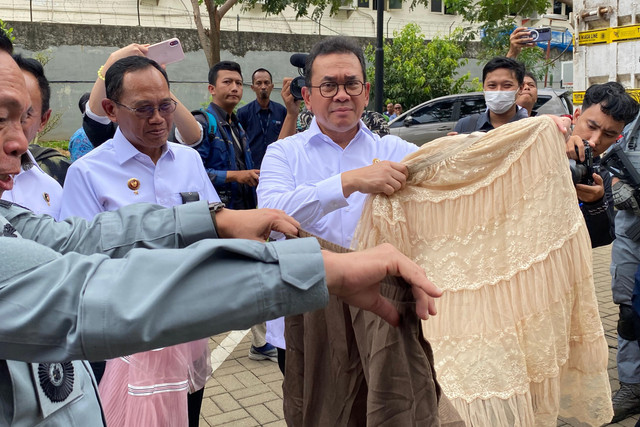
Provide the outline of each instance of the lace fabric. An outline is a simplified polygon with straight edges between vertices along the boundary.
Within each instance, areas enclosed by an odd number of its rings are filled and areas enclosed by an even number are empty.
[[[612,415],[607,367],[607,346],[599,316],[592,275],[590,240],[576,198],[562,139],[552,119],[541,117],[505,125],[487,134],[478,133],[442,138],[424,146],[404,160],[410,171],[407,188],[391,196],[375,195],[367,200],[354,240],[357,248],[361,249],[385,242],[391,243],[422,266],[430,279],[446,292],[436,302],[438,313],[423,324],[425,336],[433,346],[436,370],[442,389],[468,424],[473,426],[556,425],[557,416],[571,417],[592,425],[600,425],[609,421]]]

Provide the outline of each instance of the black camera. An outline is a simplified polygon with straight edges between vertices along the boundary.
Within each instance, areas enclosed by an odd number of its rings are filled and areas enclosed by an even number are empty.
[[[298,101],[303,99],[301,92],[302,89],[305,85],[305,80],[304,71],[306,59],[309,54],[293,54],[290,58],[290,64],[298,68],[299,76],[293,79],[290,85],[290,91],[295,100]]]
[[[593,185],[594,182],[593,177],[593,173],[598,173],[600,169],[598,165],[594,165],[592,148],[590,146],[588,141],[582,140],[585,148],[585,160],[582,162],[574,160],[570,160],[570,167],[572,178],[574,184],[580,184]],[[578,154],[578,150],[576,146],[576,154]]]

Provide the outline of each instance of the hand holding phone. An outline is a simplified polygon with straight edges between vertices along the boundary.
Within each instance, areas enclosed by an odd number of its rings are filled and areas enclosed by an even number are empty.
[[[542,27],[540,28],[528,28],[532,41],[536,43],[541,42],[546,42],[551,40],[551,28],[547,27]]]
[[[185,57],[180,41],[176,38],[172,38],[152,45],[148,47],[147,57],[157,62],[158,64],[165,65],[180,61]]]

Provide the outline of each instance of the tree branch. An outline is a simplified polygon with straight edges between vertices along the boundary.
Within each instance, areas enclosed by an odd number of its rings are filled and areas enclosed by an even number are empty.
[[[217,12],[220,18],[221,19],[229,10],[232,7],[239,1],[237,0],[227,0],[218,10]]]
[[[206,59],[210,67],[212,65],[211,48],[211,44],[209,40],[206,35],[202,22],[198,0],[191,0],[193,11],[194,19],[197,29],[198,36],[201,44],[205,53]]]

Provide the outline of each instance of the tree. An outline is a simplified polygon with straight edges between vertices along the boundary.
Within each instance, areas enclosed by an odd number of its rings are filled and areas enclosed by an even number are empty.
[[[384,86],[385,98],[397,103],[401,103],[406,109],[433,98],[463,91],[478,90],[479,86],[477,79],[471,82],[469,72],[462,76],[456,76],[456,70],[461,66],[466,64],[467,60],[463,58],[464,48],[460,41],[461,35],[460,30],[456,30],[451,36],[443,37],[437,37],[427,43],[417,24],[409,23],[399,32],[394,32],[394,38],[384,45]],[[365,55],[369,63],[373,63],[375,55],[375,48],[372,44],[365,48]],[[375,71],[375,67],[367,67],[367,79],[372,82]]]
[[[506,0],[502,1],[488,0],[444,0],[448,9],[462,15],[468,23],[500,23],[511,18],[514,13],[525,17],[535,12],[543,13],[549,5],[549,0]],[[220,23],[225,14],[236,4],[242,4],[245,9],[253,8],[257,5],[259,0],[191,0],[194,18],[200,41],[210,66],[220,61]],[[292,7],[296,13],[296,17],[308,16],[312,18],[319,18],[328,8],[331,15],[337,13],[343,1],[339,0],[269,0],[260,3],[262,11],[268,15],[278,14],[288,7]],[[199,9],[203,3],[209,16],[207,29]],[[430,0],[411,0],[409,8],[414,8],[417,4],[428,5]],[[573,0],[562,0],[567,3]]]
[[[195,22],[199,38],[210,67],[220,61],[220,23],[225,14],[236,4],[242,4],[245,10],[256,6],[258,0],[191,0]],[[283,0],[268,0],[261,4],[262,11],[268,15],[277,14],[284,10],[287,6],[291,6],[296,12],[296,17],[309,16],[309,8],[314,7],[311,17],[320,17],[328,6],[331,14],[335,14],[341,5],[341,0],[299,0],[295,1]],[[200,4],[204,4],[209,16],[208,28],[205,28],[200,10]]]

